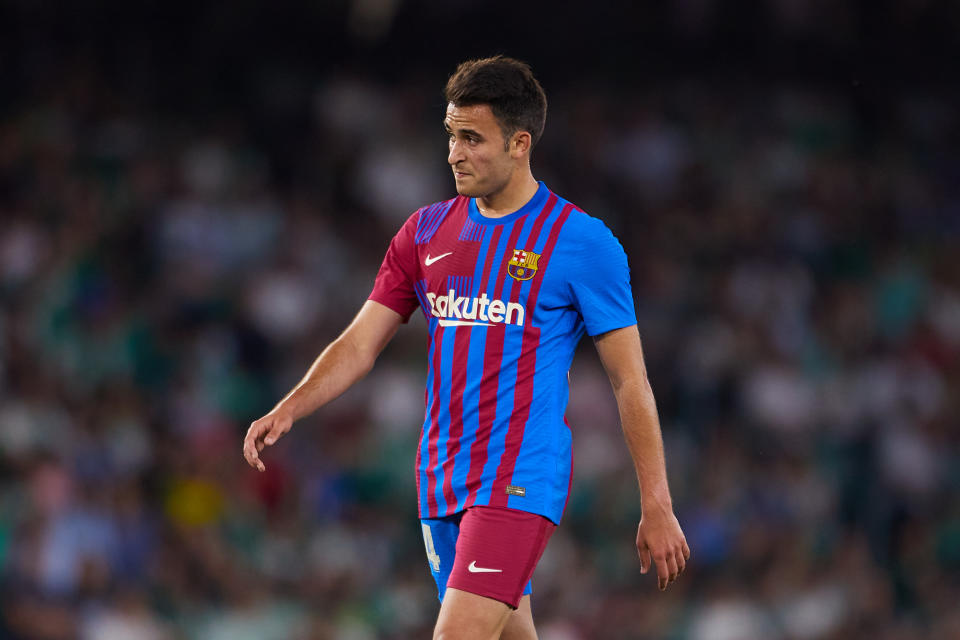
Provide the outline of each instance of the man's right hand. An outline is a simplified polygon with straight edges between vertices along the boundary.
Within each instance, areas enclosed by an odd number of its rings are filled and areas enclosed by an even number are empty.
[[[243,453],[248,464],[262,472],[265,471],[265,467],[259,456],[264,447],[272,445],[283,435],[289,431],[292,426],[293,420],[288,414],[272,411],[251,424],[246,434],[243,445]]]
[[[271,412],[250,425],[244,440],[243,453],[248,464],[262,472],[266,469],[258,455],[265,447],[272,445],[291,428],[294,419],[308,415],[342,393],[371,369],[377,356],[396,332],[404,319],[399,313],[378,302],[368,300],[346,330],[319,355],[304,377]]]

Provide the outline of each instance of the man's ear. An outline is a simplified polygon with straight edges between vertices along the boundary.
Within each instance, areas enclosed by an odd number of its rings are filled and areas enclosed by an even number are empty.
[[[509,150],[512,157],[517,158],[529,153],[532,143],[532,138],[529,132],[521,130],[515,133],[512,137]]]

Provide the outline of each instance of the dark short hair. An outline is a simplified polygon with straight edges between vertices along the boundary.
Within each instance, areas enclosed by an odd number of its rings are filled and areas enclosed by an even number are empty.
[[[527,63],[501,55],[493,57],[464,61],[448,79],[444,92],[446,101],[460,107],[488,104],[499,124],[505,140],[520,130],[530,132],[533,147],[539,140],[545,126],[547,103],[545,93]]]

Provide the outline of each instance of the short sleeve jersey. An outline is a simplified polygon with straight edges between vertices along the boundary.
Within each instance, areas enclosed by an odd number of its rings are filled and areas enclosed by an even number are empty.
[[[459,197],[416,210],[392,240],[369,298],[399,313],[406,321],[418,306],[427,320],[429,337],[425,413],[416,463],[420,518],[438,518],[475,505],[502,506],[540,514],[558,524],[567,500],[572,470],[571,433],[564,416],[568,400],[568,373],[576,346],[585,332],[592,336],[637,323],[624,248],[604,224],[548,190],[542,182],[533,198],[517,212],[498,218],[483,217],[472,198]]]

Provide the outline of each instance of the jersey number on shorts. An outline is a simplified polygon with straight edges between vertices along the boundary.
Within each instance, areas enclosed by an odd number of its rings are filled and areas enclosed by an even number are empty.
[[[435,571],[439,571],[441,562],[440,557],[436,552],[430,527],[426,524],[422,523],[423,534],[426,550],[427,558],[430,563],[433,570]]]

